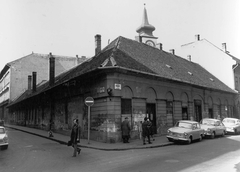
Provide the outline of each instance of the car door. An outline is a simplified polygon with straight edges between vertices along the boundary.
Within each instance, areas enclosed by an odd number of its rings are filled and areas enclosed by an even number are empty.
[[[199,130],[200,132],[199,128],[201,128],[196,124],[198,123],[194,123],[192,126],[193,131],[192,129],[192,131],[193,135],[192,133],[193,137],[193,140],[199,139]]]
[[[221,133],[220,131],[220,135],[222,135],[222,133],[224,133],[226,129],[226,128],[222,122],[221,121],[219,126],[220,128]]]
[[[240,132],[240,120],[237,120],[237,124],[236,122],[237,126],[237,131]]]
[[[214,125],[215,127],[215,133],[216,135],[220,135],[221,134],[221,130],[222,130],[220,125],[220,121],[216,121]]]

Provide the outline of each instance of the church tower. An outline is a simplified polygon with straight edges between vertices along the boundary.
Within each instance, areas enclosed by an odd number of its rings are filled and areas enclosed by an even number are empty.
[[[136,36],[136,40],[143,43],[147,44],[151,46],[156,47],[157,43],[157,40],[158,38],[152,35],[154,34],[152,33],[155,29],[155,27],[150,24],[149,23],[147,13],[147,11],[144,3],[144,9],[142,23],[137,29],[137,33],[139,33],[139,36]]]

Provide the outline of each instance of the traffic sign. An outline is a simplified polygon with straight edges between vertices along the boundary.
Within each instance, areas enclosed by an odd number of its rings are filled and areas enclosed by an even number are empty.
[[[91,97],[87,97],[85,100],[85,104],[88,106],[92,106],[94,103],[94,99]]]

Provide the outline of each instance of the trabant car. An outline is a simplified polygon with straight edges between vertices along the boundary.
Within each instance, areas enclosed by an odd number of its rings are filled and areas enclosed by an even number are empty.
[[[7,149],[8,147],[8,136],[6,132],[6,129],[2,126],[0,126],[0,148],[2,149],[3,148]]]
[[[201,141],[204,136],[204,131],[201,127],[199,123],[199,122],[187,120],[179,120],[174,127],[168,129],[167,138],[170,142],[183,141],[189,144],[193,143],[192,142],[192,141],[197,140]]]
[[[233,133],[236,134],[240,134],[240,120],[236,118],[224,118],[222,122],[225,126],[226,128],[227,133],[231,133],[229,134]]]
[[[222,122],[221,121],[221,120],[210,118],[205,118],[200,121],[201,128],[204,129],[204,133],[205,137],[215,138],[215,136],[224,136],[226,132],[226,128]]]

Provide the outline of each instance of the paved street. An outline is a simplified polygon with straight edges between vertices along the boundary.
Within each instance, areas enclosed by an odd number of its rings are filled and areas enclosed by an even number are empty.
[[[16,130],[8,129],[8,131],[10,142],[9,149],[0,151],[0,172],[21,172],[25,171],[44,172],[73,172],[77,171],[106,172],[154,172],[158,171],[169,172],[210,172],[214,171],[223,172],[235,172],[240,171],[240,136],[227,136],[223,138],[209,139],[194,143],[190,145],[177,144],[164,147],[143,149],[137,149],[118,151],[106,151],[87,148],[82,148],[81,155],[73,159],[72,154],[72,148],[54,141]]]

